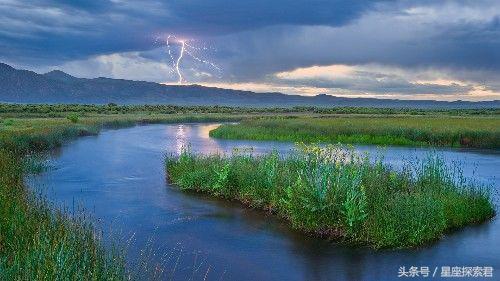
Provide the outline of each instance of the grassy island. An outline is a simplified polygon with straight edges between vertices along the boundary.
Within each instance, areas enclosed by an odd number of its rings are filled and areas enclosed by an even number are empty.
[[[448,231],[487,220],[495,214],[492,201],[487,190],[463,178],[457,170],[446,166],[439,157],[430,155],[424,162],[408,165],[397,171],[379,161],[369,161],[366,155],[359,155],[351,149],[340,146],[319,147],[301,145],[288,156],[281,156],[275,153],[259,156],[236,152],[231,155],[197,155],[185,150],[179,157],[166,157],[166,167],[169,179],[183,190],[193,190],[232,200],[237,200],[249,206],[270,211],[287,220],[295,228],[314,234],[356,243],[367,244],[375,248],[401,248],[418,246],[440,238]]]

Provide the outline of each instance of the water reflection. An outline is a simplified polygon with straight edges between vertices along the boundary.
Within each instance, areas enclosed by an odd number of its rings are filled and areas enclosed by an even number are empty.
[[[176,151],[178,155],[181,154],[182,150],[187,148],[188,142],[186,135],[185,128],[186,127],[182,124],[178,124],[180,125],[177,125],[176,136],[175,134],[176,140]]]
[[[104,132],[96,137],[84,137],[65,146],[52,158],[54,169],[28,180],[33,187],[47,186],[49,199],[58,204],[72,207],[73,201],[80,203],[102,221],[101,228],[106,233],[110,228],[128,237],[135,232],[135,242],[131,247],[129,255],[132,260],[152,237],[152,246],[160,255],[166,253],[175,256],[164,264],[171,270],[178,260],[175,272],[168,271],[167,278],[188,279],[193,275],[193,264],[203,264],[196,273],[194,279],[203,279],[209,267],[208,279],[269,280],[397,280],[398,266],[487,266],[500,267],[500,227],[497,219],[489,223],[452,233],[434,244],[420,249],[391,251],[374,251],[365,247],[351,248],[320,239],[308,237],[289,228],[285,222],[261,212],[243,208],[240,204],[216,199],[200,194],[182,192],[166,183],[163,159],[164,153],[179,153],[184,146],[190,144],[194,152],[231,152],[234,147],[253,147],[256,154],[276,149],[279,153],[287,153],[294,145],[289,143],[219,140],[208,139],[208,131],[218,125],[178,124],[172,125],[152,125]],[[500,165],[500,156],[497,152],[444,149],[439,151],[448,163],[459,160],[463,163],[466,174],[476,166],[476,178],[498,189],[497,169]],[[387,148],[384,160],[396,166],[400,165],[402,155],[409,158],[424,158],[429,149],[402,148]],[[373,146],[358,146],[359,150],[372,152],[377,151]]]
[[[207,125],[199,126],[197,129],[197,133],[198,131],[197,137],[201,139],[208,139],[209,137],[209,132],[214,129],[215,129],[220,125],[218,124],[211,124]]]

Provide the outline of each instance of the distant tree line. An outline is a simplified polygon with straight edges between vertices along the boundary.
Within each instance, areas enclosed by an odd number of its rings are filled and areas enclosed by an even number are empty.
[[[162,114],[197,113],[279,113],[283,114],[290,113],[342,114],[373,114],[394,115],[398,114],[411,115],[429,115],[438,114],[462,116],[463,115],[500,115],[500,109],[495,108],[475,109],[426,109],[404,108],[379,108],[357,107],[313,107],[309,106],[287,107],[241,107],[219,106],[183,106],[158,104],[142,105],[118,105],[114,103],[110,103],[106,105],[84,104],[16,104],[0,103],[0,114],[4,114],[12,113],[18,116],[24,114],[28,116],[37,115],[42,115],[48,117],[58,117],[63,113],[76,112],[83,116],[87,114],[122,114],[139,113]]]

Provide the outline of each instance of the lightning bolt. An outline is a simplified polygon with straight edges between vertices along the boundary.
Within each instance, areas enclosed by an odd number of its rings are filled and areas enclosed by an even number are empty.
[[[169,35],[165,38],[157,37],[157,41],[161,40],[164,42],[166,49],[171,61],[171,65],[172,73],[176,73],[178,78],[177,84],[182,84],[186,82],[182,74],[181,67],[181,62],[186,56],[191,58],[197,62],[206,65],[210,68],[214,70],[219,74],[218,77],[221,77],[222,70],[219,66],[212,62],[197,55],[197,53],[202,52],[209,50],[208,48],[204,46],[200,48],[195,46],[191,44],[189,40],[182,39],[178,39],[175,35]],[[173,44],[180,46],[180,50],[178,54],[177,58],[174,58],[174,51],[173,53],[171,45],[175,45]]]
[[[177,59],[175,67],[178,75],[178,84],[182,84],[183,80],[183,78],[179,68],[179,65],[183,57],[185,49],[185,41],[183,40],[179,40],[179,41],[181,44],[181,49],[180,54]]]
[[[215,64],[211,62],[200,58],[196,56],[190,51],[186,49],[185,52],[191,57],[197,61],[205,64],[209,65],[215,69],[219,71],[221,71],[221,68]],[[188,45],[186,44],[186,46],[190,46]]]

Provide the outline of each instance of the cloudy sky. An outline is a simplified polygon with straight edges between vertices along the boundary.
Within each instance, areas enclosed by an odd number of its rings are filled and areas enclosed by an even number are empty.
[[[276,91],[291,94],[313,95],[322,93],[341,96],[413,99],[464,100],[485,100],[500,99],[500,0],[414,1],[388,1],[288,0],[153,0],[131,1],[121,0],[77,1],[53,0],[0,0],[0,61],[22,68],[43,72],[59,69],[79,77],[108,77],[152,81],[171,84],[177,83],[182,74],[182,82],[263,92]],[[179,58],[184,43],[183,58]]]

